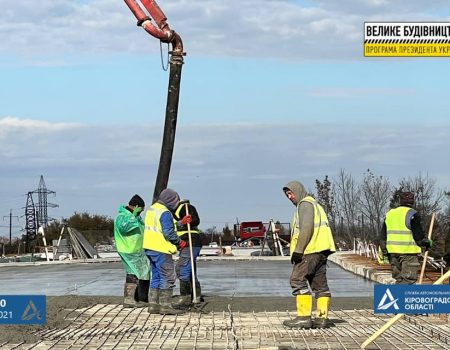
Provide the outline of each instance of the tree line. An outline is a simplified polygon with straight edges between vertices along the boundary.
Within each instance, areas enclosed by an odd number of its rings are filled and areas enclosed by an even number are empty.
[[[327,213],[336,240],[340,246],[351,248],[355,239],[367,242],[373,242],[378,243],[380,231],[387,211],[399,204],[399,191],[410,191],[414,193],[415,199],[415,208],[421,216],[423,229],[427,232],[432,213],[437,213],[433,231],[434,250],[438,256],[444,255],[446,250],[450,250],[450,192],[438,187],[437,180],[426,174],[419,173],[418,175],[401,179],[398,183],[394,184],[387,177],[377,175],[368,168],[360,181],[342,168],[333,179],[326,175],[323,180],[315,179],[315,194],[310,190]],[[112,244],[114,218],[103,215],[85,213],[74,213],[71,217],[51,222],[45,231],[47,242],[51,245],[52,240],[58,239],[61,230],[64,225],[72,227],[82,232],[91,244]],[[220,232],[216,227],[208,228],[203,231],[203,240],[205,245],[213,241],[234,242],[236,235],[235,229],[226,225]],[[24,234],[21,239],[14,240],[12,247],[6,245],[6,237],[0,241],[4,241],[8,253],[18,252],[18,245],[26,239]]]
[[[402,178],[397,184],[393,184],[388,178],[381,175],[377,175],[368,168],[359,182],[353,175],[342,168],[335,178],[331,179],[326,175],[323,180],[315,179],[316,198],[326,211],[336,239],[352,245],[355,238],[367,242],[378,242],[381,228],[387,211],[399,205],[399,193],[403,191],[409,191],[414,193],[415,201],[415,207],[421,218],[423,228],[427,234],[432,214],[436,212],[436,217],[433,230],[434,250],[436,254],[442,256],[445,252],[445,241],[449,239],[450,223],[450,192],[438,187],[437,180],[426,174],[419,173],[415,176]]]

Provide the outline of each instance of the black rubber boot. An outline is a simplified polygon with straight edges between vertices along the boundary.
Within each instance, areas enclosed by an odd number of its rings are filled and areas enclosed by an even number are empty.
[[[159,292],[159,314],[164,315],[174,315],[181,314],[185,313],[186,310],[182,310],[173,308],[172,304],[172,300],[173,290],[171,289],[160,289]]]
[[[188,308],[192,305],[191,300],[191,282],[187,281],[180,280],[180,296],[174,298],[172,302],[173,307],[176,308]]]
[[[137,301],[137,306],[140,307],[146,307],[148,304],[149,285],[150,281],[148,280],[139,280],[138,285],[137,292],[135,296],[135,300]]]
[[[130,308],[137,307],[137,303],[135,299],[135,296],[137,287],[137,283],[132,283],[126,282],[124,288],[124,297],[123,306],[127,308]]]
[[[160,309],[159,300],[159,289],[151,288],[150,291],[150,298],[149,302],[148,311],[150,314],[159,314]]]
[[[148,303],[149,299],[148,298],[150,281],[148,280],[139,280],[138,285],[138,301]]]
[[[283,321],[283,325],[290,328],[295,328],[308,329],[312,328],[312,321],[310,316],[297,316],[297,317],[291,320],[289,320]]]

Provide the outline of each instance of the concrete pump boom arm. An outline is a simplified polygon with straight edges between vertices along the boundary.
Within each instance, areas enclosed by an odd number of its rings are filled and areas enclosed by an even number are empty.
[[[179,35],[169,27],[166,16],[154,0],[139,0],[148,12],[148,15],[138,3],[137,0],[124,0],[125,2],[137,19],[137,25],[145,29],[149,34],[163,42],[168,43],[172,45],[172,51],[168,51],[171,55],[169,62],[170,69],[165,120],[160,159],[153,197],[153,202],[156,202],[160,193],[163,189],[167,188],[168,184],[173,153],[175,139],[177,119],[182,66],[184,61],[183,43]],[[152,20],[157,24],[153,24]]]
[[[167,18],[155,0],[139,0],[148,12],[149,15],[146,14],[136,0],[124,0],[127,5],[137,19],[137,25],[140,26],[149,33],[149,34],[165,43],[170,43],[172,46],[172,54],[181,56],[183,54],[183,44],[180,36],[173,30],[169,26],[167,22]],[[155,22],[156,26],[151,22],[152,18]]]

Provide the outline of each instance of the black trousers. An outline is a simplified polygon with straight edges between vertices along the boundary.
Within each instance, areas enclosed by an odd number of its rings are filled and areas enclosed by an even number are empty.
[[[323,297],[330,297],[331,295],[328,285],[326,276],[327,262],[327,255],[323,253],[311,253],[304,256],[301,262],[294,265],[290,280],[293,295],[311,295],[311,289],[316,298]]]

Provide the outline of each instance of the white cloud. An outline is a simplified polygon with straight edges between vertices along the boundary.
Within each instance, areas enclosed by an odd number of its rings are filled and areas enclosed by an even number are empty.
[[[281,194],[281,187],[293,178],[303,181],[308,188],[314,189],[314,180],[328,175],[332,178],[342,167],[358,177],[368,168],[395,181],[403,177],[425,172],[440,180],[439,186],[449,188],[448,176],[450,166],[441,160],[449,158],[446,153],[450,146],[450,127],[391,127],[379,125],[363,126],[346,126],[310,124],[243,124],[183,125],[178,127],[169,185],[180,191],[182,197],[189,197],[198,204],[205,222],[234,222],[236,218],[259,219],[277,218],[288,221],[292,209]],[[53,216],[69,215],[75,211],[89,211],[113,216],[116,208],[133,193],[140,193],[150,202],[159,159],[162,125],[90,126],[63,128],[58,124],[14,118],[14,128],[27,132],[6,133],[0,140],[0,156],[2,197],[0,201],[0,212],[7,214],[10,207],[23,207],[26,199],[23,195],[37,187],[39,176],[43,174],[49,188],[58,193],[51,201],[61,206],[51,212]],[[37,125],[45,125],[46,132],[42,142],[35,142],[42,133]],[[10,117],[0,119],[0,126],[12,122]]]
[[[321,0],[306,6],[294,1],[266,0],[199,0],[195,1],[177,0],[167,0],[161,6],[172,28],[179,32],[182,37],[189,55],[271,57],[287,59],[355,59],[361,56],[362,26],[363,21],[394,20],[444,20],[449,9],[448,2],[441,1],[425,2],[421,1],[345,0]],[[157,41],[135,26],[135,18],[124,3],[105,0],[89,0],[81,2],[66,0],[41,0],[38,7],[32,0],[23,0],[18,2],[8,2],[6,9],[0,13],[0,51],[9,54],[15,53],[26,57],[30,55],[55,55],[103,53],[135,53],[156,52],[160,49]]]
[[[0,125],[1,131],[10,132],[16,129],[25,130],[31,130],[35,132],[56,132],[66,130],[83,128],[83,124],[77,123],[52,123],[47,121],[28,119],[22,119],[15,117],[8,116],[0,119]]]

